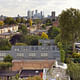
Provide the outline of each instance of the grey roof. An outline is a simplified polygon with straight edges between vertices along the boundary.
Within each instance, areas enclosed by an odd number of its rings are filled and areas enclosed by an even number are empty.
[[[44,71],[42,70],[22,70],[20,74],[20,77],[32,77],[38,75],[39,75]]]
[[[56,45],[49,45],[51,46],[45,45],[41,45],[43,46],[12,46],[11,50],[9,51],[0,51],[0,58],[2,58],[7,55],[10,54],[12,57],[13,55],[14,60],[43,60],[47,59],[52,60],[60,60],[60,54],[59,47],[58,49]],[[53,41],[53,43],[54,43],[54,42]]]
[[[0,71],[0,77],[7,77],[7,76],[11,77],[12,76],[16,76],[17,73],[18,75],[19,71]]]

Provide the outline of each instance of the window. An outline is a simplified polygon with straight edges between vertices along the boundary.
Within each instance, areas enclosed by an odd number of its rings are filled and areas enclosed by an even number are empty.
[[[19,51],[19,47],[18,49],[15,49],[15,51]]]
[[[34,50],[34,47],[31,47],[31,50]]]
[[[35,47],[35,50],[38,50],[38,47]]]
[[[42,47],[42,50],[44,50],[44,47]]]
[[[27,51],[27,48],[25,48],[24,51]]]
[[[55,50],[55,47],[52,47],[52,50]]]
[[[2,57],[6,56],[6,53],[0,53],[1,58]]]
[[[20,57],[24,57],[24,53],[17,53],[17,56]]]
[[[36,56],[36,53],[29,53],[29,56]]]
[[[46,57],[48,56],[48,53],[41,53],[41,56]]]

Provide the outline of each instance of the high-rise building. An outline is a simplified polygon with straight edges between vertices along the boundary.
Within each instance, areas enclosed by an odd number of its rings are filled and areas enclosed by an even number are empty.
[[[32,19],[34,16],[34,11],[32,11]]]
[[[51,16],[54,20],[55,18],[55,11],[52,11],[51,14]]]
[[[43,18],[43,14],[42,10],[39,14],[37,9],[36,11],[35,9],[35,14],[34,11],[28,11],[27,14],[27,18],[30,19],[42,19]]]
[[[28,11],[27,14],[27,18],[31,19],[32,17],[32,11]]]
[[[38,14],[38,10],[35,10],[35,14],[37,15]]]

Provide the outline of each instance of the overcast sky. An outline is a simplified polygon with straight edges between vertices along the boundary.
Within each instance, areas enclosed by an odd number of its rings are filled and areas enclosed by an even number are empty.
[[[0,15],[3,14],[1,15],[12,16],[17,16],[17,14],[21,15],[22,16],[26,16],[27,15],[27,11],[29,10],[33,10],[38,9],[40,12],[41,10],[44,11],[44,14],[47,15],[51,13],[51,11],[56,11],[56,15],[60,14],[62,10],[67,8],[71,8],[71,7],[80,9],[80,0],[0,0]]]

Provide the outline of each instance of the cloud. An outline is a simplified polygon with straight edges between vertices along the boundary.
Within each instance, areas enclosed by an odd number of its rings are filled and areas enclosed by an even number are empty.
[[[20,14],[21,16],[25,15],[26,16],[27,9],[28,10],[33,10],[37,9],[40,10],[38,11],[43,10],[45,15],[46,15],[50,14],[50,12],[55,10],[57,14],[57,15],[61,13],[62,10],[68,8],[72,7],[75,8],[79,8],[80,10],[80,3],[79,5],[80,1],[80,0],[75,1],[77,0],[0,0],[0,14],[2,14],[8,16],[17,16],[17,14]]]

